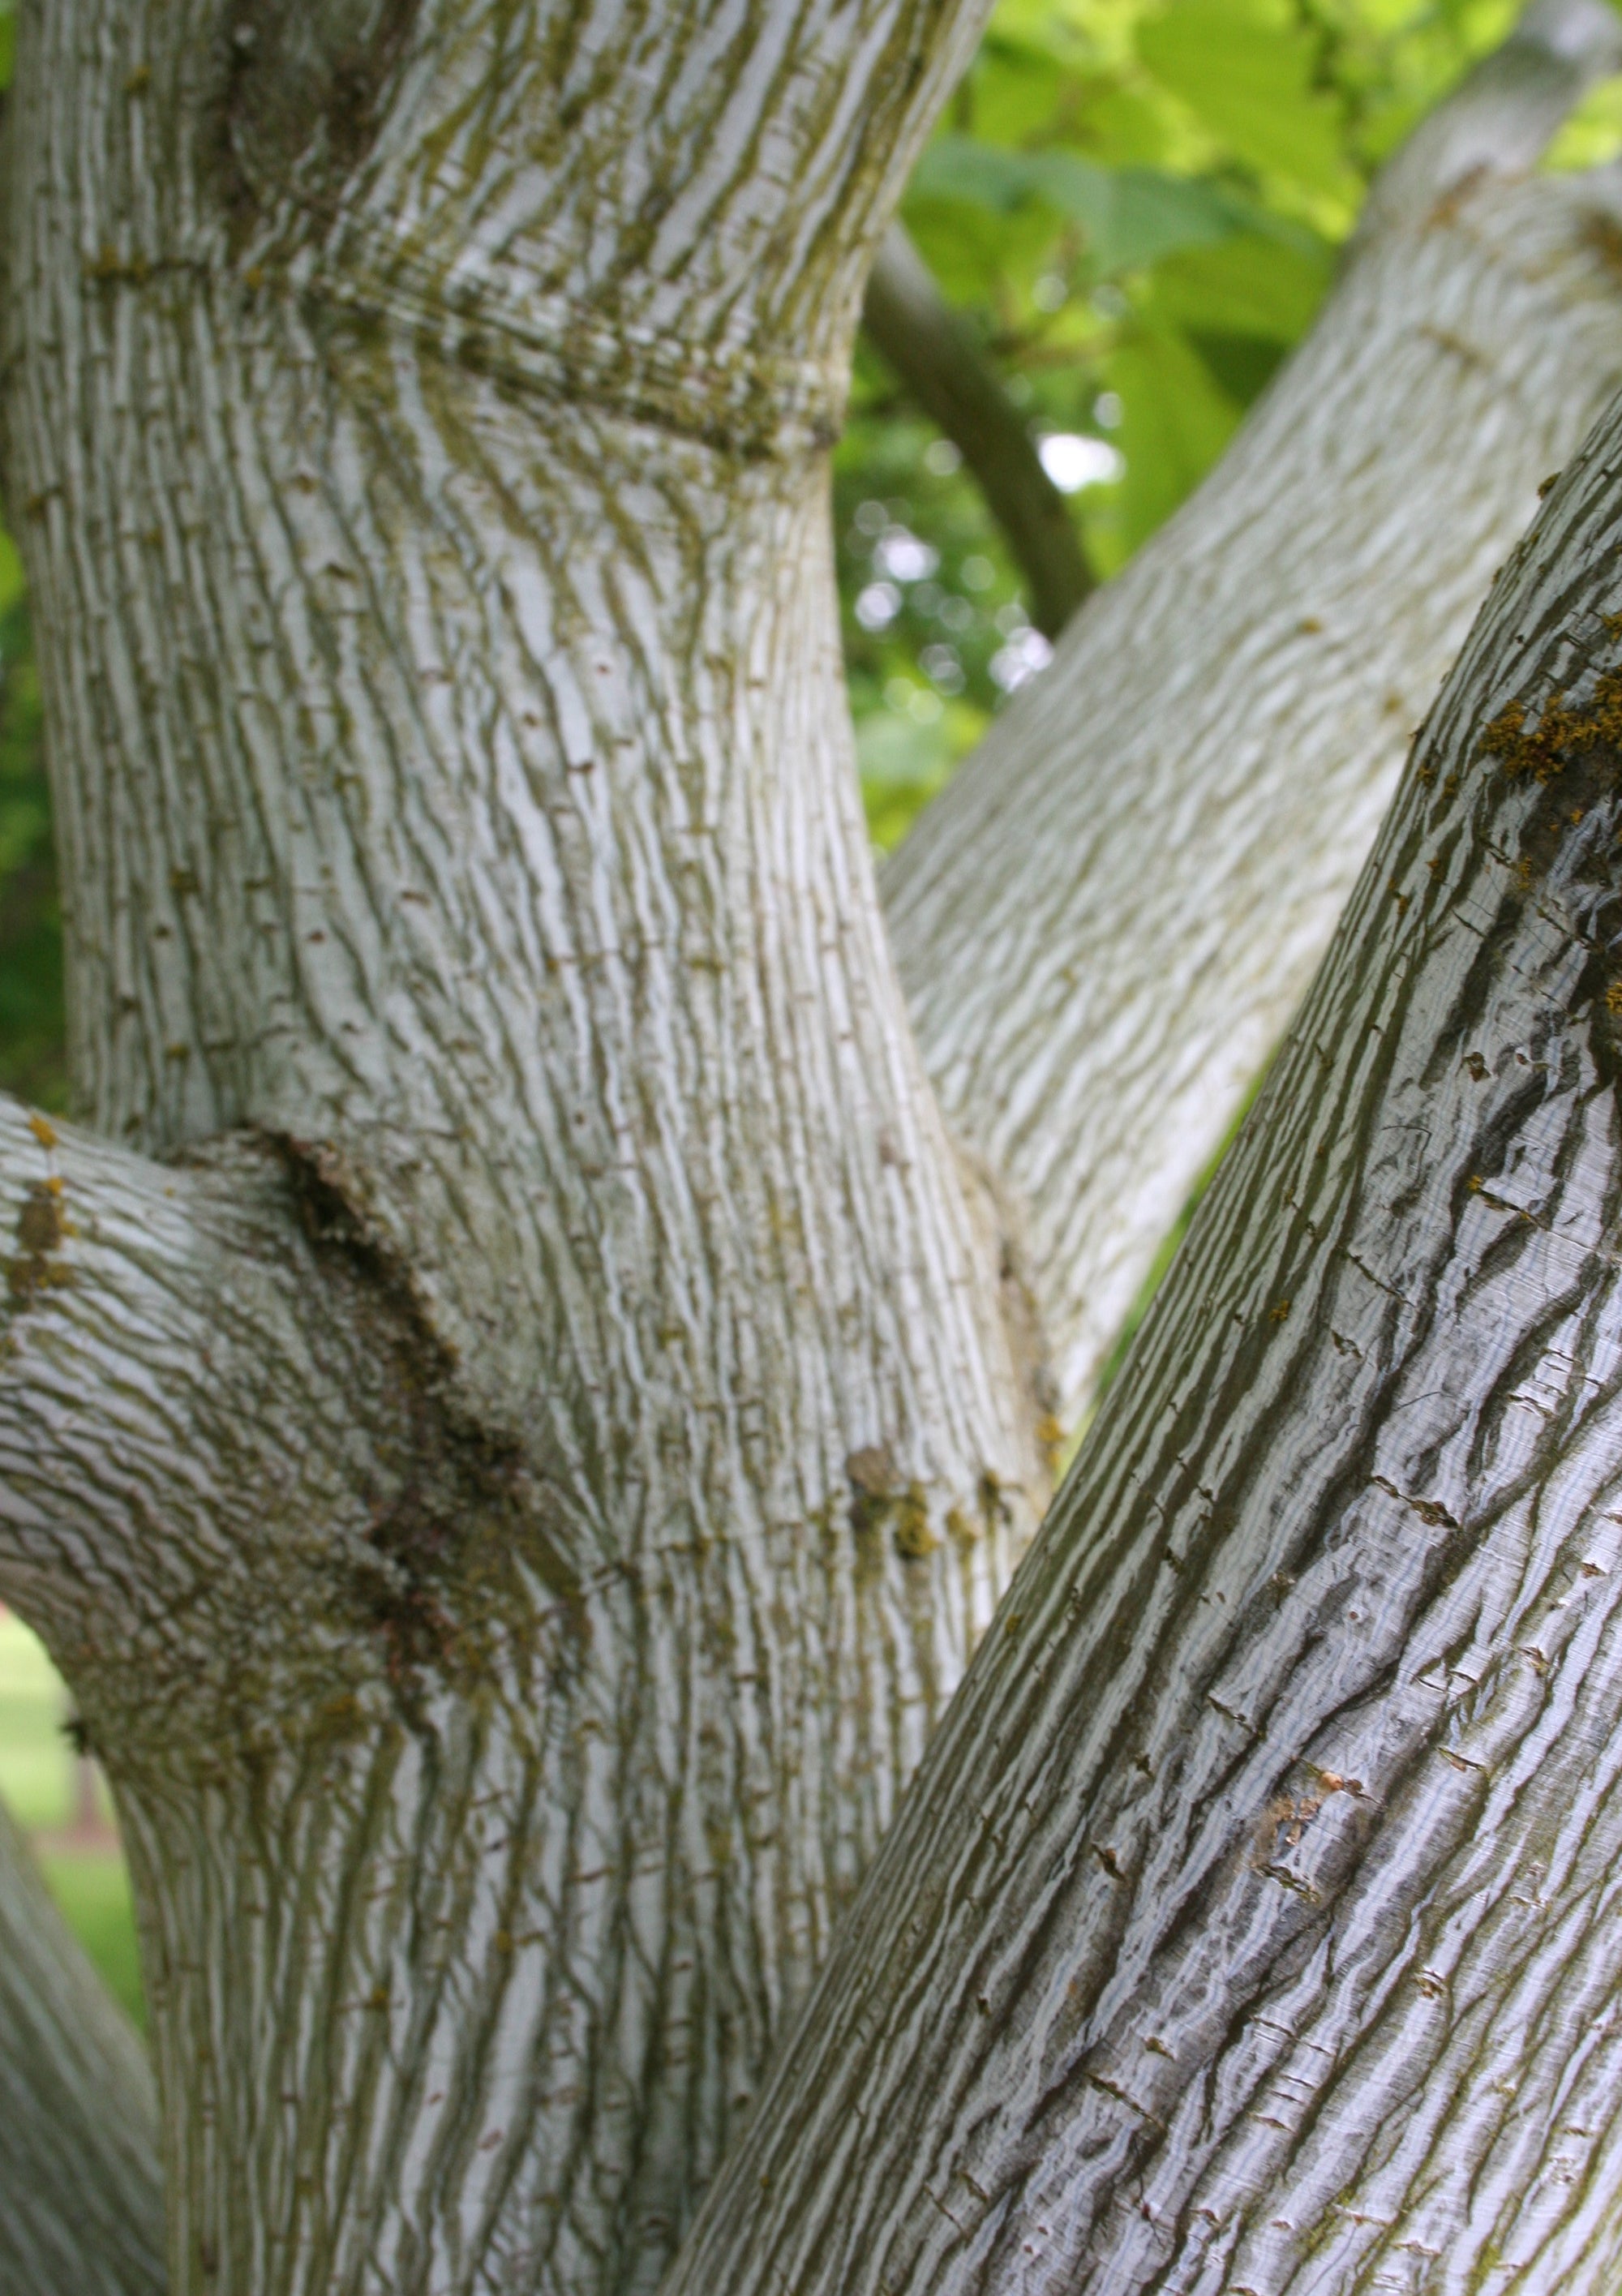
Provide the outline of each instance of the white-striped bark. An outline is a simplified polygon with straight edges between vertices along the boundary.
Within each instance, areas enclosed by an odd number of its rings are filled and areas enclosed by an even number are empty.
[[[0,1114],[0,1220],[12,1236],[0,1372],[0,1588],[40,1626],[78,1693],[117,1790],[134,1867],[160,2085],[176,2296],[650,2288],[658,2279],[1002,1587],[1039,1499],[1039,1357],[986,1188],[959,1170],[911,1038],[877,910],[842,708],[823,470],[866,261],[978,10],[931,0],[655,8],[470,0],[90,0],[23,13],[11,122],[6,472],[33,580],[66,879],[76,1088],[100,1139]]]
[[[1065,1424],[1084,1417],[1095,1376],[1166,1234],[1278,1039],[1324,948],[1389,800],[1403,754],[1499,564],[1622,375],[1622,174],[1527,179],[1527,168],[1585,81],[1622,56],[1617,18],[1596,0],[1552,0],[1429,121],[1381,176],[1344,274],[1314,330],[1200,491],[1070,626],[1049,669],[1019,695],[885,869],[886,909],[922,1046],[948,1121],[996,1170],[1021,1221]]]
[[[156,2111],[152,2079],[137,2038],[70,1936],[34,1867],[25,1842],[0,1805],[0,2287],[18,2296],[160,2296],[164,2284],[162,2208],[156,2168]]]
[[[228,1176],[259,1207],[272,1148],[283,1231],[204,1283],[226,1327],[176,1339],[205,1390],[153,1401],[152,1440],[39,1398],[59,1359],[86,1386],[103,1285],[86,1227],[53,1237],[64,1280],[28,1284],[0,1382],[0,1586],[43,1629],[102,1743],[132,1857],[161,2093],[176,2292],[651,2286],[989,1613],[1043,1496],[1035,1374],[987,1197],[958,1170],[918,1062],[884,940],[852,767],[829,562],[825,468],[866,266],[929,117],[984,12],[930,0],[710,8],[95,0],[21,17],[11,136],[9,481],[33,586],[67,904],[72,1065],[82,1113],[104,1135],[152,1152],[252,1128]],[[108,1332],[101,1376],[146,1412],[145,1338]],[[209,1466],[214,1428],[241,1424],[242,1472]],[[16,1213],[45,1235],[55,1198],[27,1194]]]
[[[1601,422],[1494,593],[1430,719],[1326,964],[932,1750],[793,2041],[671,2284],[674,2296],[793,2287],[799,2296],[1232,2290],[1256,2296],[1522,2289],[1601,2296],[1622,2273],[1622,1128],[1616,1094],[1622,1046],[1622,404]]]

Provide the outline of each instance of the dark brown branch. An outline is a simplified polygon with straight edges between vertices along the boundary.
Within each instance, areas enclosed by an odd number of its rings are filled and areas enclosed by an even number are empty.
[[[1065,499],[1044,471],[1035,442],[996,373],[961,320],[950,310],[904,229],[897,223],[886,234],[868,284],[863,316],[868,335],[922,408],[961,452],[1004,534],[1029,587],[1032,619],[1044,634],[1053,637],[1095,586]]]

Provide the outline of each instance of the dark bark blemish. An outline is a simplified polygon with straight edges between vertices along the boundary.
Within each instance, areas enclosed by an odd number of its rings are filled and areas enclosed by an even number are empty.
[[[266,209],[290,197],[299,208],[324,221],[337,206],[344,185],[373,149],[381,121],[385,97],[415,23],[420,0],[345,0],[312,11],[307,0],[227,0],[221,25],[216,143],[224,203],[237,235],[244,235]]]
[[[8,1295],[15,1306],[27,1308],[42,1291],[68,1283],[71,1275],[57,1256],[70,1229],[62,1204],[62,1183],[55,1177],[30,1183],[14,1230],[18,1250],[3,1263]]]

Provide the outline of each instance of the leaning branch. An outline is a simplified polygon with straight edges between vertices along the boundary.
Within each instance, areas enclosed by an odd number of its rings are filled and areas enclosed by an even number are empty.
[[[1014,1581],[669,2292],[795,2289],[802,2296],[986,2296],[988,2291],[1326,2290],[1514,2285],[1602,2296],[1622,2271],[1622,1265],[1616,1250],[1622,1052],[1622,659],[1614,610],[1622,523],[1622,409],[1611,410],[1511,564],[1444,692],[1321,976],[1034,1551]]]
[[[1484,103],[1510,159],[1523,163],[1581,86],[1616,60],[1619,31],[1610,10],[1582,4],[1531,12],[1515,39],[1392,164],[1394,181],[1452,186],[1444,204],[1392,198],[1389,219],[1369,228],[1313,333],[1194,500],[1077,619],[1050,669],[1020,696],[887,868],[886,905],[915,1024],[948,1121],[1001,1177],[1015,1206],[1053,1357],[1062,1419],[1074,1423],[1152,1257],[1304,992],[1374,832],[1407,743],[1502,557],[1612,390],[1622,362],[1622,299],[1610,254],[1622,203],[1615,178],[1458,176]]]
[[[1095,586],[1065,498],[1048,478],[1027,425],[991,364],[960,318],[950,310],[903,226],[897,222],[887,232],[869,281],[862,316],[868,335],[922,408],[963,455],[1028,584],[1033,620],[1050,638],[1057,634]]]
[[[1438,206],[1482,175],[1509,176],[1531,169],[1559,127],[1594,81],[1622,68],[1622,26],[1606,0],[1532,0],[1509,37],[1474,68],[1450,98],[1423,120],[1384,168],[1371,192],[1359,224],[1359,242],[1399,225],[1421,226]]]
[[[151,2072],[135,2033],[102,1988],[46,1892],[22,1840],[0,1805],[0,2221],[6,2296],[160,2296],[165,2284],[163,2222],[157,2156],[157,2111]]]

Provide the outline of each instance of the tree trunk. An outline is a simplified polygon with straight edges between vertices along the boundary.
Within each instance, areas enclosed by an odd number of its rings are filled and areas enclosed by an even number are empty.
[[[1033,1379],[987,1198],[958,1170],[914,1054],[884,941],[851,762],[830,573],[825,463],[870,253],[980,11],[926,0],[636,17],[612,4],[535,22],[489,3],[94,5],[22,18],[12,131],[10,481],[34,590],[68,911],[72,1062],[81,1111],[123,1153],[12,1132],[6,1174],[21,1267],[0,1390],[0,1578],[73,1683],[117,1790],[137,1897],[163,2109],[176,2291],[651,2287],[986,1621],[1045,1496]],[[233,1129],[249,1141],[191,1175],[143,1163]],[[146,1251],[161,1185],[180,1228]]]
[[[72,1685],[115,1785],[133,1866],[160,2081],[176,2296],[652,2288],[881,1835],[1043,1501],[1041,1344],[1012,1267],[995,1185],[960,1164],[932,1100],[887,950],[855,791],[830,580],[825,465],[865,271],[922,131],[984,11],[944,0],[517,11],[505,0],[85,0],[21,17],[11,141],[7,473],[35,594],[65,883],[78,1133],[0,1104],[0,1219],[12,1235],[0,1368],[0,1590],[38,1626]]]
[[[156,2112],[151,2077],[136,2038],[68,1931],[33,1867],[27,1846],[0,1806],[0,2284],[12,2296],[158,2296],[163,2285],[163,2214],[156,2171]]]
[[[1622,1295],[1615,1240],[1622,1195],[1622,692],[1615,575],[1622,538],[1622,406],[1603,418],[1495,590],[1432,716],[1323,972],[939,1737],[672,2289],[938,2295],[995,2291],[1463,2292],[1509,2286],[1600,2296],[1622,2271]]]
[[[1021,693],[885,869],[886,909],[922,1050],[949,1123],[999,1174],[1021,1232],[1066,1427],[1085,1416],[1097,1373],[1168,1228],[1233,1120],[1320,960],[1391,792],[1403,755],[1495,570],[1533,513],[1539,483],[1566,463],[1622,377],[1622,176],[1521,177],[1583,86],[1622,60],[1617,18],[1595,0],[1558,0],[1530,11],[1519,31],[1414,136],[1378,183],[1346,271],[1313,332],[1200,493],[1077,618],[1047,671]]]

